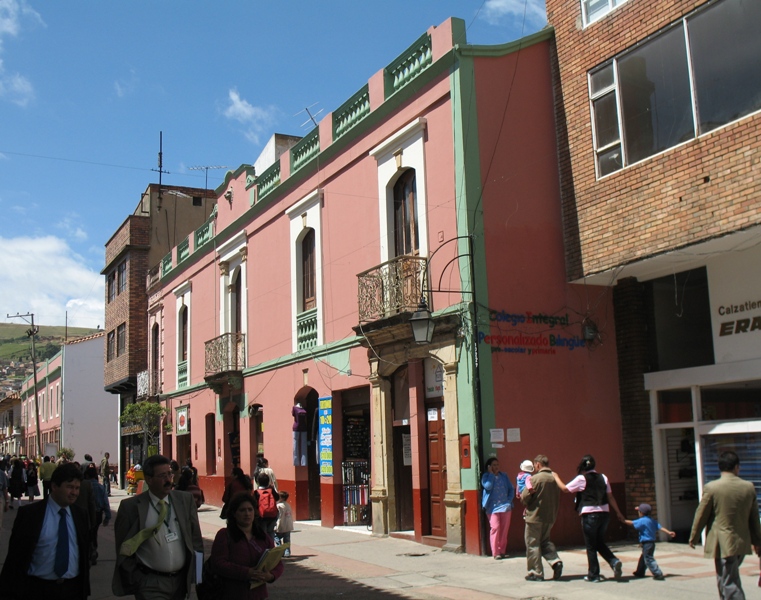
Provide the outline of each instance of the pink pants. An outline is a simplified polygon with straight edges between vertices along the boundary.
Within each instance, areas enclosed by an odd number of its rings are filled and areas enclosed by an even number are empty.
[[[506,554],[507,541],[512,511],[497,513],[492,513],[489,515],[490,533],[490,543],[493,556],[504,555]]]

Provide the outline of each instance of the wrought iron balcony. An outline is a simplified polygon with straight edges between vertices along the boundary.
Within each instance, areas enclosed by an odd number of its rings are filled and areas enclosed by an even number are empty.
[[[427,258],[412,256],[400,256],[358,274],[358,309],[360,322],[372,322],[402,313],[415,311],[419,303],[426,271]]]
[[[160,384],[160,374],[158,370],[148,370],[138,372],[137,377],[137,398],[142,399],[159,395],[161,393]]]
[[[245,367],[245,333],[226,333],[205,343],[205,379],[209,380],[228,373],[240,373]]]

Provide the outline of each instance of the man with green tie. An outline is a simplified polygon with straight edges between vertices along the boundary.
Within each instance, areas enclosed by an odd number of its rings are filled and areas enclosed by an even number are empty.
[[[203,553],[203,542],[194,499],[190,493],[172,490],[172,476],[169,459],[160,455],[154,455],[143,462],[143,470],[148,490],[121,502],[115,521],[114,528],[117,557],[112,584],[113,593],[118,596],[134,594],[137,600],[182,600],[188,593],[195,576],[196,552]]]

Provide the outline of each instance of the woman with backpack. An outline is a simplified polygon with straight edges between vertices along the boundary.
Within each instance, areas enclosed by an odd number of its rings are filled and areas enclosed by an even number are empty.
[[[263,526],[268,535],[274,539],[275,535],[275,528],[279,513],[278,512],[277,503],[280,497],[277,491],[272,487],[269,476],[265,473],[259,473],[257,480],[258,489],[254,492],[254,496],[257,506],[259,515]]]
[[[584,580],[593,583],[602,581],[599,562],[597,556],[598,552],[613,570],[615,579],[620,579],[622,574],[622,562],[614,555],[605,542],[605,534],[609,521],[611,506],[621,521],[625,519],[620,510],[614,497],[607,477],[595,470],[596,462],[593,456],[585,454],[578,467],[578,476],[565,485],[557,473],[553,473],[556,482],[561,491],[568,493],[576,493],[576,508],[581,518],[588,562],[588,573]]]
[[[240,467],[233,467],[232,472],[232,478],[226,485],[222,498],[223,506],[220,514],[220,518],[227,519],[228,502],[237,494],[241,492],[247,492],[251,493],[253,486],[251,480]]]

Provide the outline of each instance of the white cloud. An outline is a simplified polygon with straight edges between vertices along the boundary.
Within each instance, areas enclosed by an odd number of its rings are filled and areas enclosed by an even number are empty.
[[[223,113],[227,118],[241,123],[245,128],[244,134],[247,139],[255,144],[259,144],[259,135],[267,130],[274,121],[276,111],[272,106],[267,108],[254,106],[240,96],[236,88],[229,89],[228,98],[228,104]]]
[[[0,264],[0,288],[3,292],[0,296],[0,317],[4,319],[7,314],[34,313],[36,323],[47,325],[65,325],[68,310],[68,325],[93,328],[104,323],[104,281],[101,275],[85,266],[85,261],[72,250],[65,240],[53,236],[35,237],[0,238],[0,255],[4,257]]]
[[[139,80],[134,69],[130,69],[129,76],[125,78],[121,78],[114,82],[114,88],[117,95],[120,98],[133,94],[136,90],[138,86]]]
[[[0,52],[3,52],[4,39],[10,36],[17,36],[20,32],[22,19],[30,20],[45,26],[39,14],[27,4],[25,0],[0,0]],[[20,73],[6,73],[3,62],[0,58],[0,99],[4,99],[25,108],[34,98],[34,88],[29,79]]]
[[[525,14],[526,26],[539,26],[544,25],[547,21],[544,0],[486,0],[483,11],[483,16],[489,23],[494,25],[502,23],[505,18],[519,19],[523,19]]]
[[[76,221],[80,220],[77,214],[72,217],[66,217],[55,225],[58,228],[65,232],[69,237],[79,242],[86,241],[88,237],[87,233],[85,232],[83,228],[76,224]]]

